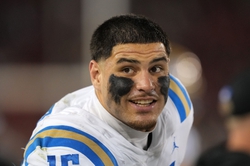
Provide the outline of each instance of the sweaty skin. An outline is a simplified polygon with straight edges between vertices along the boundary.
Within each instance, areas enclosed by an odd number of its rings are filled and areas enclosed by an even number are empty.
[[[133,80],[130,79],[125,77],[118,77],[113,74],[112,74],[109,79],[110,86],[109,89],[109,94],[110,92],[113,99],[114,99],[117,104],[119,104],[122,96],[127,94],[131,89],[134,83]],[[158,78],[158,82],[161,88],[160,89],[161,94],[163,95],[165,99],[165,104],[167,101],[168,96],[168,92],[170,81],[170,80],[169,76],[163,76]]]

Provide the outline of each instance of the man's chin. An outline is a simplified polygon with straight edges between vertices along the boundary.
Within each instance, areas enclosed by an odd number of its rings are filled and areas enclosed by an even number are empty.
[[[136,130],[146,132],[152,131],[155,127],[156,126],[156,122],[155,120],[153,121],[149,121],[145,119],[146,120],[141,121],[137,121],[137,122],[130,125],[130,127]]]

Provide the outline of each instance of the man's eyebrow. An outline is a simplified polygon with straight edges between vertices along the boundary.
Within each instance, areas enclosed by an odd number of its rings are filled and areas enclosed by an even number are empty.
[[[117,63],[118,64],[124,62],[126,62],[139,64],[141,63],[137,60],[133,59],[122,58],[118,60]]]
[[[151,64],[159,61],[164,61],[168,62],[169,61],[167,57],[166,59],[165,55],[164,57],[161,57],[154,59],[150,62]]]

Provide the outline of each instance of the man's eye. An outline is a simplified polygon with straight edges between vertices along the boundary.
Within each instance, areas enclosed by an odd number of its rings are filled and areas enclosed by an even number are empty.
[[[133,72],[134,71],[130,68],[124,68],[123,71],[124,73],[128,73],[129,74]]]
[[[162,69],[162,68],[158,66],[155,66],[151,68],[150,71],[151,72],[156,73],[161,71]]]

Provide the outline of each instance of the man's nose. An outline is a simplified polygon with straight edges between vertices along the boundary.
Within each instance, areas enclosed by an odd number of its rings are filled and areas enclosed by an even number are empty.
[[[155,89],[155,85],[152,75],[148,72],[139,72],[141,73],[137,75],[135,83],[136,85],[137,90],[141,91],[150,92],[154,90]]]

